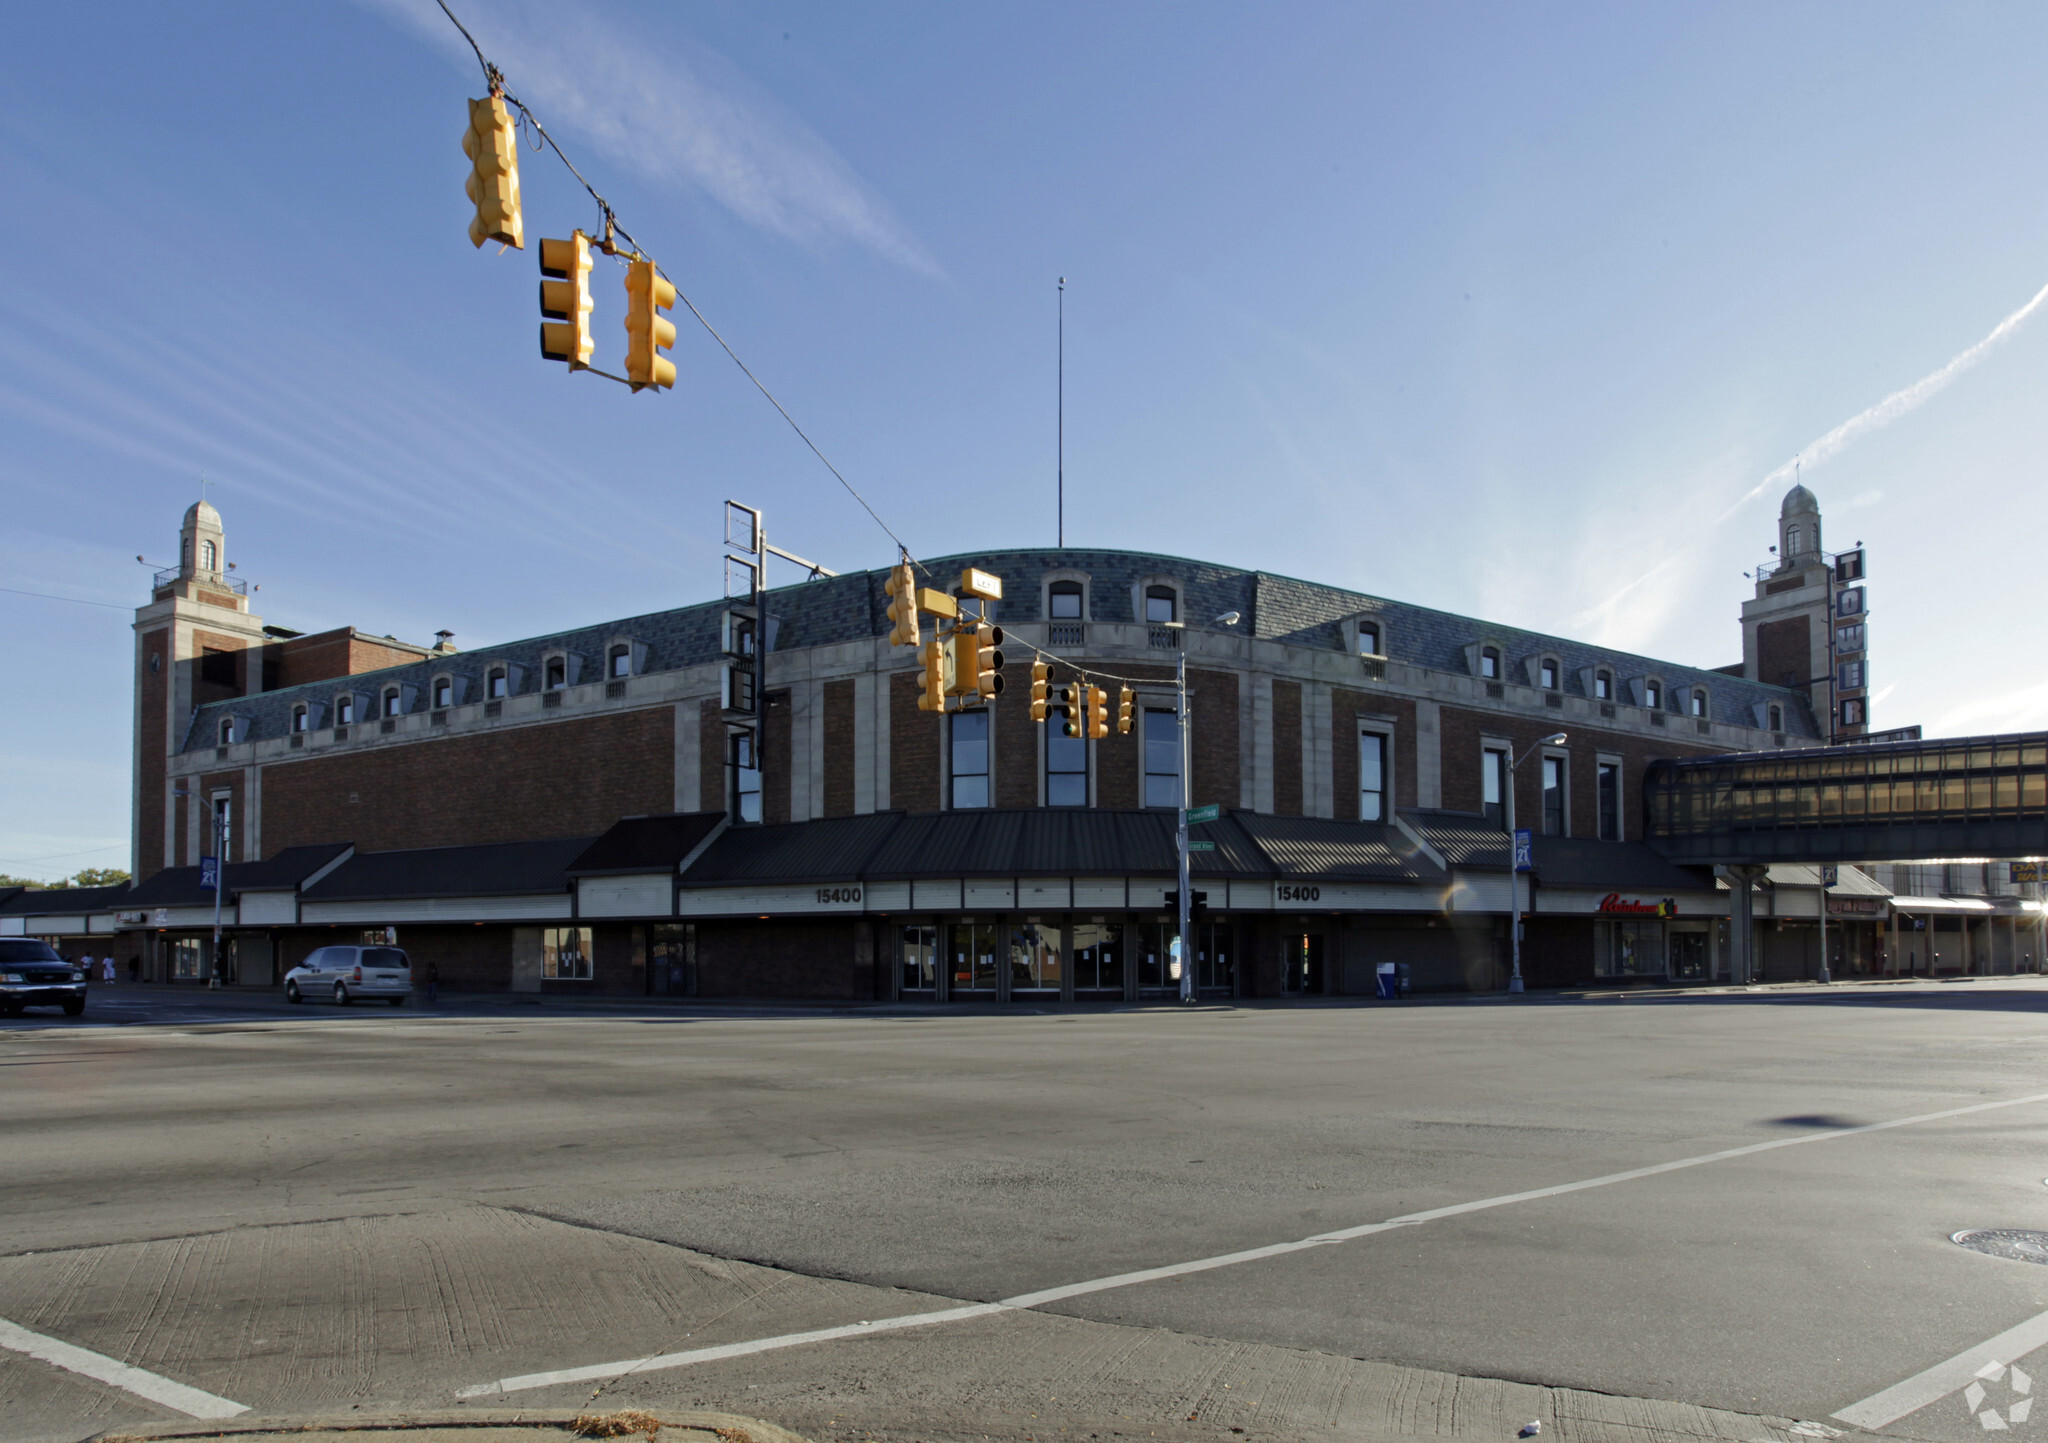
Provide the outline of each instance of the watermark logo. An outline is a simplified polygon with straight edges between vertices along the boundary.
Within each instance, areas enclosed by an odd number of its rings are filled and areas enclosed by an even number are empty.
[[[2003,1431],[2029,1421],[2031,1406],[2031,1377],[2018,1367],[1992,1361],[1977,1371],[1972,1382],[1964,1389],[1963,1397],[1969,1411],[1985,1431]]]

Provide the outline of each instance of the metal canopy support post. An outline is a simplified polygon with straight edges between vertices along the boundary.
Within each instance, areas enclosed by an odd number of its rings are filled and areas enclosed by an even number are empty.
[[[208,799],[213,816],[215,867],[212,967],[209,988],[216,989],[223,987],[222,929],[222,898],[225,888],[226,845],[229,822],[219,804]]]
[[[1725,868],[1731,891],[1730,926],[1730,982],[1735,985],[1745,985],[1754,980],[1756,974],[1753,917],[1754,883],[1768,874],[1768,866],[1739,863]]]

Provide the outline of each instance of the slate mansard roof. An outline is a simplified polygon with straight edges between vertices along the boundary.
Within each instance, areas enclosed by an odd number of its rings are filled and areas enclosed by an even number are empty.
[[[1041,548],[960,554],[923,563],[946,587],[970,564],[1004,577],[1006,593],[996,619],[1027,623],[1041,620],[1041,581],[1053,571],[1086,574],[1090,621],[1136,623],[1133,589],[1146,578],[1170,579],[1182,588],[1185,617],[1199,626],[1227,610],[1241,613],[1243,631],[1257,638],[1320,649],[1343,649],[1345,620],[1368,616],[1382,623],[1385,649],[1393,660],[1464,675],[1468,644],[1498,645],[1509,680],[1519,659],[1541,653],[1560,660],[1566,693],[1582,696],[1581,669],[1610,668],[1618,683],[1637,676],[1660,676],[1675,710],[1683,688],[1707,687],[1713,719],[1753,727],[1756,703],[1782,704],[1787,731],[1809,739],[1818,735],[1804,695],[1793,690],[1274,574],[1146,552]],[[621,639],[645,645],[644,672],[670,671],[714,661],[721,655],[722,615],[736,602],[716,600],[369,672],[209,704],[197,710],[181,749],[196,752],[214,746],[220,717],[248,717],[248,740],[286,735],[294,703],[327,700],[344,690],[372,697],[392,682],[418,688],[415,710],[424,710],[431,678],[443,673],[468,677],[478,697],[487,668],[504,663],[525,669],[523,690],[538,690],[544,659],[554,651],[584,657],[584,681],[601,678],[607,648]],[[870,640],[888,635],[884,570],[800,582],[768,592],[777,652]]]

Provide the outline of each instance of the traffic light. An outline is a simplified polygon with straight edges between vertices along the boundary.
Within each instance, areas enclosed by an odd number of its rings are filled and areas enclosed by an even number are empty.
[[[1049,664],[1034,661],[1032,668],[1030,711],[1031,720],[1035,723],[1042,723],[1047,720],[1049,712]]]
[[[884,590],[892,598],[887,613],[893,625],[889,640],[892,646],[920,646],[921,638],[915,580],[911,564],[905,560],[893,570]]]
[[[975,676],[975,689],[984,700],[991,700],[1004,690],[1004,679],[1001,674],[1006,661],[1000,647],[1004,639],[1003,628],[991,624],[976,628],[977,650]]]
[[[1130,687],[1124,685],[1120,690],[1117,729],[1120,734],[1127,734],[1131,732],[1133,724],[1134,693]]]
[[[1088,725],[1087,734],[1089,738],[1098,740],[1107,737],[1109,730],[1108,713],[1107,709],[1108,697],[1106,690],[1090,686],[1088,690]]]
[[[472,172],[466,183],[466,193],[477,209],[468,229],[473,245],[479,248],[490,239],[515,248],[524,248],[519,191],[516,128],[501,96],[494,94],[480,100],[469,100],[470,123],[463,139],[463,149],[472,162]]]
[[[978,691],[979,665],[979,644],[978,629],[973,623],[962,623],[957,625],[945,642],[949,650],[948,671],[945,690],[948,696],[972,696]]]
[[[675,326],[659,313],[675,304],[676,288],[658,274],[652,261],[638,260],[629,263],[624,282],[628,298],[625,322],[628,338],[625,373],[634,390],[673,387],[677,373],[673,362],[660,352],[673,345],[676,337]]]
[[[1062,732],[1064,736],[1076,738],[1085,736],[1085,721],[1083,713],[1083,705],[1086,687],[1077,680],[1061,689],[1061,700],[1059,704],[1063,714]]]
[[[923,689],[918,701],[919,709],[934,712],[944,712],[948,689],[947,682],[947,666],[948,644],[945,639],[936,636],[922,646],[921,656],[924,666]]]
[[[588,237],[578,229],[569,240],[543,238],[539,245],[540,271],[544,278],[540,284],[540,312],[548,323],[541,326],[540,347],[543,358],[567,362],[572,370],[587,368],[594,349],[589,320],[593,305],[587,280],[592,266]]]

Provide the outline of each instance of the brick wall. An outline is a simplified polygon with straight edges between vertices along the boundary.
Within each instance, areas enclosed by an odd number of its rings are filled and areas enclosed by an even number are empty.
[[[851,816],[855,811],[856,683],[852,678],[824,682],[822,712],[823,778],[822,815],[829,817]]]
[[[709,997],[795,997],[840,1000],[872,1000],[876,991],[870,926],[843,920],[706,923],[698,924],[699,995]]]
[[[1192,775],[1190,805],[1219,804],[1229,809],[1237,806],[1240,799],[1240,723],[1238,677],[1234,672],[1190,671],[1188,685],[1193,695],[1191,705],[1192,734],[1190,744]]]
[[[762,819],[765,824],[788,823],[791,819],[792,779],[791,775],[793,714],[790,691],[786,690],[767,692],[762,763]]]
[[[1394,806],[1411,807],[1418,805],[1416,713],[1414,701],[1385,694],[1332,689],[1332,725],[1333,815],[1338,819],[1356,819],[1359,782],[1358,726],[1360,714],[1394,718],[1395,733],[1388,763],[1393,768]]]
[[[711,698],[700,703],[699,746],[699,810],[723,812],[730,804],[726,769],[727,743],[725,726],[718,698]]]
[[[1760,624],[1757,629],[1757,680],[1774,685],[1800,685],[1808,681],[1811,658],[1810,618],[1804,614]]]
[[[1021,675],[1014,675],[1007,663],[1004,674],[1006,688],[992,704],[993,763],[995,771],[994,805],[1006,809],[1038,806],[1039,736],[1029,714],[1030,688],[1028,663],[1021,667]]]
[[[1558,716],[1524,718],[1445,706],[1440,709],[1442,804],[1446,809],[1477,812],[1482,808],[1481,738],[1506,738],[1518,758],[1541,738],[1561,729],[1567,732],[1569,827],[1572,836],[1597,837],[1597,755],[1619,755],[1622,763],[1622,821],[1624,838],[1637,841],[1642,835],[1642,783],[1648,764],[1656,759],[1716,754],[1727,749],[1587,728],[1580,719],[1566,724]],[[1524,763],[1516,776],[1515,802],[1518,825],[1541,829],[1541,763],[1533,759]]]
[[[295,638],[263,647],[267,688],[281,688],[416,663],[423,658],[418,650],[358,636],[351,627],[338,629]]]
[[[1273,683],[1272,738],[1274,781],[1274,813],[1285,816],[1300,816],[1303,810],[1302,689],[1298,682],[1275,679]]]
[[[673,708],[665,706],[595,717],[575,718],[468,737],[450,737],[272,763],[263,770],[265,852],[301,843],[352,841],[361,851],[492,842],[601,833],[622,815],[667,813],[673,806]]]
[[[167,718],[173,662],[170,653],[170,632],[165,628],[144,633],[138,659],[140,700],[135,741],[136,757],[137,854],[135,861],[136,880],[144,880],[165,866],[164,808],[167,768]],[[149,666],[152,654],[159,660],[154,673]]]
[[[891,807],[912,812],[939,810],[940,717],[917,709],[917,700],[922,688],[922,671],[905,671],[885,674],[889,686]]]
[[[194,656],[185,664],[192,668],[192,696],[195,707],[243,696],[247,690],[247,644],[243,638],[196,629],[193,633]],[[231,653],[234,666],[233,682],[210,682],[205,679],[204,660],[206,651]]]

